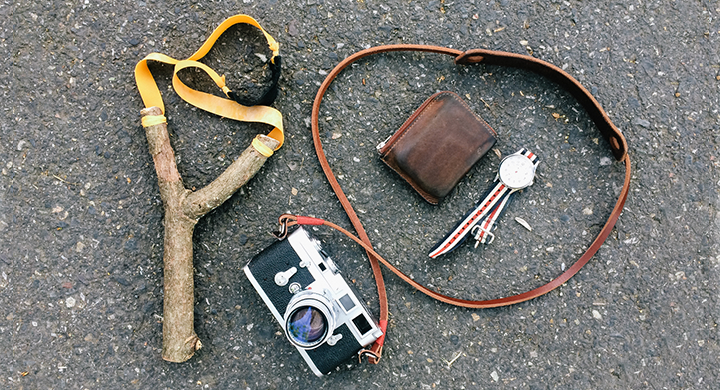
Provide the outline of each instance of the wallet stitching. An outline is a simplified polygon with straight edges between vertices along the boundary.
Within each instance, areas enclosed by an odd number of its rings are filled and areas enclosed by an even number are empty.
[[[439,198],[431,195],[423,189],[410,177],[402,171],[388,164],[388,166],[402,177],[424,198],[432,204],[438,204]],[[395,141],[385,154],[386,156],[392,152],[395,147],[411,130],[417,123],[420,118],[425,115],[430,106],[437,104],[439,95],[438,93],[433,99],[414,120],[413,123],[404,130],[402,135]]]
[[[483,127],[487,130],[490,130],[493,135],[497,138],[497,134],[495,130],[485,121],[481,118],[470,108],[468,104],[461,99],[458,95],[450,91],[448,91],[442,94],[450,95],[449,96],[463,105],[468,111],[476,120],[481,127]],[[443,95],[438,94],[431,103],[426,106],[423,110],[408,127],[404,130],[402,134],[392,145],[385,154],[389,154],[395,147],[412,129],[417,123],[420,118],[425,115],[427,111],[433,104],[437,104],[438,98]]]
[[[485,127],[491,131],[494,135],[497,138],[497,134],[495,130],[485,121],[474,112],[466,102],[462,100],[459,96],[453,93],[449,94],[456,100],[462,104],[472,115],[478,122],[480,125]]]
[[[412,129],[417,123],[420,118],[427,113],[427,111],[432,105],[437,104],[439,95],[437,95],[423,110],[408,127],[404,130],[402,134],[393,144],[386,153],[386,155],[390,153],[395,147]]]
[[[398,142],[415,124],[418,119],[424,114],[426,109],[431,105],[436,103],[438,97],[442,95],[447,93],[449,91],[442,91],[432,95],[429,99],[422,103],[398,129],[394,134],[400,134],[397,139],[393,140],[387,147],[388,149],[381,155],[385,156],[390,153],[390,152]],[[417,113],[417,116],[414,115]]]

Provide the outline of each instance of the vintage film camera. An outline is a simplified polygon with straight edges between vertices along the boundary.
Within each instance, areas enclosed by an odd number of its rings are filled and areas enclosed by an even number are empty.
[[[345,280],[333,261],[322,249],[319,241],[311,237],[305,229],[299,227],[285,239],[274,243],[254,257],[244,268],[244,272],[283,329],[288,339],[296,348],[317,377],[326,374],[381,336],[382,332],[355,290]]]

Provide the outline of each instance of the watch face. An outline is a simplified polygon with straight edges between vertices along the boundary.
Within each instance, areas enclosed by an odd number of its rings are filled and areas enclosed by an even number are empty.
[[[499,168],[499,178],[504,184],[513,189],[522,189],[532,184],[534,176],[534,164],[526,157],[522,155],[511,155],[503,160]]]

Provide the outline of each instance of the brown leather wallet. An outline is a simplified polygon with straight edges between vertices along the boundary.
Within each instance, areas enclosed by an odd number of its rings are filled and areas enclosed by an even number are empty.
[[[378,146],[382,161],[399,174],[426,200],[432,204],[437,204],[441,198],[447,195],[476,162],[489,151],[496,141],[496,133],[487,123],[474,113],[464,101],[456,94],[447,90],[435,94],[425,101],[394,134]]]

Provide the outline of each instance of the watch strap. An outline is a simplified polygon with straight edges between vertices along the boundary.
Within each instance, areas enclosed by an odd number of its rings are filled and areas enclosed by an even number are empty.
[[[477,223],[481,221],[508,198],[512,190],[504,184],[498,181],[474,207],[464,215],[452,229],[439,241],[432,247],[429,253],[430,258],[434,258],[452,251],[465,241],[473,228]]]
[[[485,217],[474,226],[471,230],[471,234],[475,240],[475,245],[476,249],[480,243],[485,244],[490,244],[494,240],[495,236],[492,232],[495,223],[500,216],[515,196],[517,192],[513,191]]]
[[[535,166],[539,165],[540,161],[538,156],[532,152],[531,152],[526,148],[522,147],[516,154],[520,154],[526,157],[531,160]]]
[[[500,203],[488,214],[481,220],[477,222],[471,233],[476,241],[475,247],[477,247],[479,243],[486,244],[491,243],[495,236],[491,233],[495,223],[499,218],[510,203],[516,192],[515,190],[509,194],[507,198]],[[525,148],[523,148],[516,153],[527,157],[533,164],[536,169],[540,162],[539,157]]]
[[[491,232],[494,224],[507,206],[516,190],[509,188],[499,180],[481,199],[471,210],[467,212],[453,228],[439,241],[432,247],[429,253],[429,257],[436,258],[441,255],[451,252],[467,239],[468,235],[472,235],[477,242],[485,244],[490,236],[490,242],[494,237]],[[537,155],[522,147],[516,154],[525,156],[537,167],[540,161]]]

